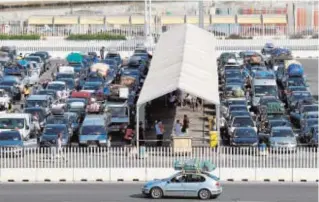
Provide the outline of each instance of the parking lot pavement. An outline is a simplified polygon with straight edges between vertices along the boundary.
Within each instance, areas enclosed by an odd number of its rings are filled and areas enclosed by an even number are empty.
[[[147,150],[145,158],[136,158],[136,153],[127,148],[117,148],[107,153],[92,149],[88,150],[84,149],[76,152],[63,152],[63,158],[56,158],[55,151],[44,153],[26,153],[21,157],[14,157],[10,158],[0,157],[0,168],[74,168],[137,168],[146,167],[151,168],[158,167],[169,168],[173,167],[173,162],[178,159],[184,159],[186,156],[174,155],[171,153],[164,153],[165,150],[156,152],[151,149]],[[257,167],[268,168],[292,168],[314,168],[318,167],[318,154],[315,150],[311,151],[301,150],[294,154],[280,153],[270,153],[266,156],[253,155],[252,153],[239,152],[235,153],[228,152],[228,154],[216,152],[203,153],[199,151],[194,151],[191,158],[198,158],[208,160],[210,160],[218,166],[225,168],[253,168]]]
[[[306,75],[310,86],[310,90],[311,92],[318,101],[318,59],[296,59],[299,61],[303,64],[305,71],[305,75]]]

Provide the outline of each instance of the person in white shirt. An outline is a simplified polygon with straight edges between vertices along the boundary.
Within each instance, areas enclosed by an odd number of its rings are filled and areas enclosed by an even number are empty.
[[[159,120],[158,120],[155,125],[155,129],[157,140],[157,146],[162,146],[163,142],[163,138],[164,128],[163,123]]]
[[[61,91],[57,91],[57,95],[59,101],[60,100],[62,99],[62,92]]]
[[[176,136],[177,135],[178,136],[183,135],[182,130],[182,123],[181,125],[180,120],[177,120],[175,124],[174,131]]]

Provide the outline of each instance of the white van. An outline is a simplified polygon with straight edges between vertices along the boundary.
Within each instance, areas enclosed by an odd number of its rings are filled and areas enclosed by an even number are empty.
[[[31,137],[34,130],[34,126],[32,122],[32,119],[31,114],[25,113],[2,113],[0,119],[0,132],[5,131],[14,130],[18,130],[23,138],[25,139]]]
[[[264,96],[274,96],[278,98],[278,89],[277,84],[275,79],[253,79],[252,84],[251,91],[252,95],[251,97],[251,101],[253,108],[258,107],[259,105],[260,98]]]

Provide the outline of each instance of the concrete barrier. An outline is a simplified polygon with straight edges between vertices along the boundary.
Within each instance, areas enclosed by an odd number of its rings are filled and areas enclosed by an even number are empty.
[[[7,168],[5,169],[0,169],[0,182],[4,183],[9,182],[14,182],[18,183],[25,182],[54,182],[52,183],[61,182],[90,182],[88,183],[97,182],[136,182],[138,181],[143,182],[158,179],[162,179],[170,176],[178,172],[169,168],[63,168],[65,169],[57,168]],[[237,168],[218,168],[212,173],[223,181],[227,181],[242,182],[244,181],[251,182],[318,182],[318,173],[316,168]]]

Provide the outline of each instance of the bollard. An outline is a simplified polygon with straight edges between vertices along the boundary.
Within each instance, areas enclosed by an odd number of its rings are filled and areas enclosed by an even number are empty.
[[[210,147],[213,148],[217,147],[218,145],[218,135],[217,131],[211,131],[209,132],[210,138]]]

